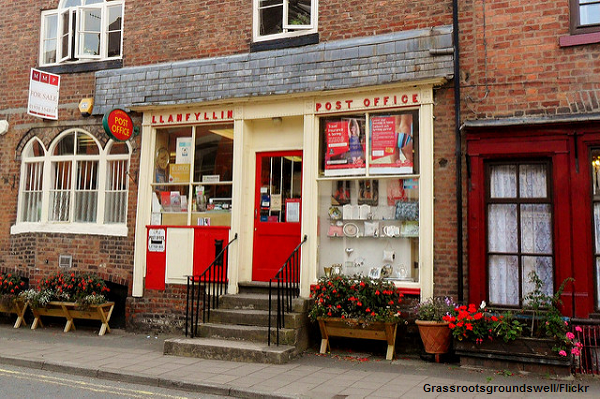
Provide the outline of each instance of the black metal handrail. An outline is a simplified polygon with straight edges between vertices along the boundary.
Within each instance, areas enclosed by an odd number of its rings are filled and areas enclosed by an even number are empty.
[[[277,302],[276,333],[276,344],[279,345],[279,333],[281,328],[285,328],[285,323],[284,319],[285,313],[291,312],[293,308],[293,299],[299,297],[300,287],[300,248],[307,240],[307,235],[305,235],[302,240],[293,251],[286,261],[273,278],[269,279],[269,306],[268,329],[268,344],[270,347],[271,341],[271,332],[272,298],[273,282],[277,281]]]
[[[189,336],[192,338],[197,335],[197,331],[200,308],[200,297],[202,294],[202,323],[207,323],[210,319],[210,310],[218,307],[220,296],[226,294],[228,282],[227,273],[228,264],[227,259],[227,251],[229,246],[238,238],[237,232],[233,239],[224,247],[218,253],[213,261],[204,272],[198,275],[187,276],[186,307],[185,332],[185,336],[188,336],[188,325],[189,327]],[[222,245],[223,240],[215,240],[215,246]]]

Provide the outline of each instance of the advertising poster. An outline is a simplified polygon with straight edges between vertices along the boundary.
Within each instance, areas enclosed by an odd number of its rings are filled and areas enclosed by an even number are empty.
[[[407,114],[371,117],[371,138],[370,165],[371,170],[375,173],[390,174],[409,174],[413,173],[413,114]]]
[[[325,126],[325,134],[326,146],[325,163],[324,167],[326,176],[335,176],[364,173],[365,169],[364,136],[364,119],[351,118],[334,121],[328,121]]]
[[[50,73],[45,72],[32,68],[31,71],[29,93],[27,114],[47,119],[58,120],[58,111],[60,80],[60,76]]]

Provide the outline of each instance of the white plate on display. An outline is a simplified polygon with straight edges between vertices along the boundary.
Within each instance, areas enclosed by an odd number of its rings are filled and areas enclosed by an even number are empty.
[[[344,234],[348,237],[356,237],[358,234],[358,227],[356,224],[352,223],[348,223],[344,225],[343,230]]]

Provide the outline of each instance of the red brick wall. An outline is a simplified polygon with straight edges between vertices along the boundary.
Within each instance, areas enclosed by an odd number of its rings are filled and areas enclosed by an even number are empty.
[[[153,290],[145,290],[143,297],[139,298],[128,297],[127,302],[127,327],[136,330],[144,331],[149,330],[163,332],[182,332],[185,328],[186,302],[186,286],[170,284],[166,286],[165,291]]]
[[[569,47],[559,47],[559,38],[569,35],[569,0],[534,0],[525,2],[519,0],[488,1],[484,10],[481,1],[461,1],[461,52],[463,119],[481,118],[518,117],[583,113],[598,110],[600,101],[598,94],[600,65],[598,61],[600,50],[598,44]]]

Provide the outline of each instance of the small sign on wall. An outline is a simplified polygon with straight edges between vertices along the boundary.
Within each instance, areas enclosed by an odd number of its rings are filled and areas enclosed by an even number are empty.
[[[166,233],[165,229],[150,229],[148,235],[148,252],[165,252],[165,241]]]

